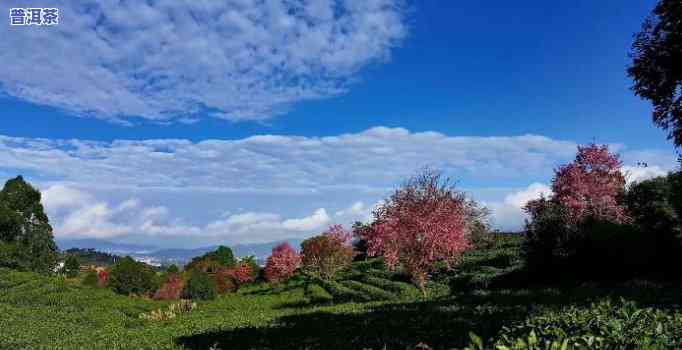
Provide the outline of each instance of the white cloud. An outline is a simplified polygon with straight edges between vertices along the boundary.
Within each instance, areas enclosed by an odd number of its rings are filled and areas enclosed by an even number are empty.
[[[523,208],[528,201],[539,198],[542,196],[549,197],[553,193],[550,187],[541,183],[534,183],[523,189],[511,192],[505,196],[503,201],[497,202],[486,203],[488,207],[492,210],[492,216],[493,222],[498,228],[509,230],[517,230],[521,228],[526,217]]]
[[[57,27],[24,27],[0,26],[0,87],[5,93],[32,102],[62,108],[82,115],[126,123],[131,123],[130,115],[159,122],[195,123],[198,112],[229,120],[264,120],[284,111],[293,103],[342,94],[361,68],[388,59],[391,50],[408,34],[402,0],[227,0],[223,1],[163,0],[151,2],[89,1],[55,0],[49,6],[60,8],[61,20]],[[4,1],[6,8],[27,5],[17,0]]]
[[[283,222],[282,225],[285,229],[300,231],[308,231],[320,228],[330,223],[330,218],[325,209],[323,208],[318,208],[314,213],[314,214],[308,217],[297,219],[289,219]]]
[[[357,133],[325,137],[310,137],[263,135],[234,140],[156,140],[99,142],[83,140],[52,140],[0,136],[0,174],[21,174],[44,190],[44,204],[49,208],[57,236],[122,237],[145,237],[168,246],[202,245],[229,240],[236,242],[258,242],[293,237],[303,238],[320,232],[329,224],[369,220],[374,205],[417,169],[427,165],[442,169],[473,197],[492,208],[495,227],[518,230],[524,221],[521,205],[549,189],[545,185],[557,165],[570,161],[575,155],[575,143],[534,135],[495,137],[460,137],[431,132],[416,133],[400,128],[377,127]],[[619,148],[625,159],[645,160],[649,165],[647,172],[635,174],[639,179],[673,169],[676,164],[676,153],[663,150],[630,150],[624,145]],[[150,243],[139,240],[134,243]]]
[[[300,194],[319,193],[336,189],[381,195],[422,166],[432,166],[446,170],[459,180],[474,179],[478,181],[509,181],[524,180],[531,176],[550,174],[555,164],[575,155],[575,143],[533,135],[505,137],[455,137],[433,132],[413,133],[401,128],[375,127],[359,133],[327,137],[257,136],[236,140],[207,140],[195,143],[185,140],[159,140],[98,142],[82,140],[54,140],[7,137],[0,136],[0,161],[4,168],[25,172],[34,172],[47,178],[96,188],[111,187],[129,189],[159,189],[181,191],[212,191],[226,193],[263,193]]]
[[[222,242],[265,242],[284,238],[303,238],[320,232],[330,224],[331,220],[324,208],[317,209],[309,216],[283,220],[279,214],[270,213],[248,212],[229,215],[201,225],[191,225],[181,218],[170,220],[170,211],[164,206],[145,206],[139,199],[129,199],[117,204],[98,199],[82,190],[62,185],[55,185],[43,190],[48,199],[43,202],[58,238],[100,238],[109,239],[136,235],[164,239],[178,237],[218,240]]]
[[[641,167],[627,166],[623,166],[622,170],[626,178],[627,183],[630,184],[639,182],[661,176],[665,176],[669,172],[658,166],[653,166]]]
[[[531,200],[537,199],[543,196],[547,198],[552,195],[552,191],[550,187],[544,184],[538,183],[533,183],[525,189],[521,191],[510,194],[505,197],[504,203],[510,206],[518,208],[522,208]]]

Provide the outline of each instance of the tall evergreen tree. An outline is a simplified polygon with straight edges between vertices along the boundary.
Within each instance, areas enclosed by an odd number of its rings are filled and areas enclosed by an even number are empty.
[[[48,218],[41,203],[41,193],[19,176],[6,182],[5,186],[0,193],[0,250],[0,266],[25,269],[41,273],[50,273],[56,264],[57,258],[57,248],[53,238],[53,231]]]

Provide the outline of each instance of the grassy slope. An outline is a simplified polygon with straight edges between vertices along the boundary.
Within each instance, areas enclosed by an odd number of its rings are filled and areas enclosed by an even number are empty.
[[[623,296],[647,304],[657,303],[669,306],[680,303],[679,289],[647,284],[631,283],[617,288],[592,285],[573,285],[531,288],[526,286],[518,264],[518,240],[498,242],[496,249],[468,253],[457,271],[435,275],[430,300],[420,301],[417,291],[398,276],[380,270],[372,264],[356,264],[354,270],[336,282],[306,281],[301,277],[275,289],[262,285],[245,288],[237,294],[224,296],[214,301],[200,303],[197,310],[167,322],[142,321],[137,317],[140,313],[164,307],[167,303],[122,297],[107,291],[72,285],[58,278],[47,278],[0,269],[0,349],[207,349],[214,345],[221,349],[293,349],[300,348],[349,349],[353,348],[404,349],[423,341],[436,349],[460,348],[468,343],[468,332],[473,331],[485,338],[495,335],[503,327],[545,309],[555,310],[564,305],[583,305],[611,296]]]

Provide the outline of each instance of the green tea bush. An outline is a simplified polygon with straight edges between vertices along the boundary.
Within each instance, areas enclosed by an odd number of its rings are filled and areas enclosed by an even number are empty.
[[[570,306],[558,311],[552,311],[532,317],[520,324],[504,327],[497,337],[488,343],[495,349],[667,349],[680,348],[682,344],[682,314],[665,312],[659,309],[638,307],[634,302],[622,300],[617,303],[606,300],[587,307]],[[469,349],[485,349],[483,342],[473,337]]]
[[[364,275],[361,280],[366,283],[377,287],[390,292],[403,296],[415,295],[418,291],[415,287],[409,284],[401,282],[393,281],[372,276]]]
[[[307,286],[306,295],[309,300],[314,303],[328,303],[333,301],[333,297],[323,288],[317,284],[312,283]]]
[[[396,298],[395,295],[387,291],[377,287],[357,281],[351,280],[347,280],[340,283],[349,288],[360,292],[368,296],[373,300],[391,300]]]
[[[193,270],[190,274],[183,291],[183,298],[195,300],[210,300],[215,299],[217,291],[216,281],[206,273],[198,270]]]
[[[92,270],[91,270],[86,273],[86,274],[81,282],[83,285],[91,287],[96,287],[98,284],[98,276],[96,271]]]
[[[361,292],[349,288],[335,281],[326,280],[318,279],[318,283],[330,294],[333,296],[335,301],[339,302],[362,301],[368,301],[372,298],[370,298]]]

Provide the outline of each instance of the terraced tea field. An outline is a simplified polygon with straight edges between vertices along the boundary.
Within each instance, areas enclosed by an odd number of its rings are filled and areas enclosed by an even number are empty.
[[[378,261],[356,263],[336,280],[326,281],[301,275],[279,286],[260,284],[245,287],[237,293],[224,295],[213,301],[199,302],[195,310],[164,321],[152,321],[140,318],[141,314],[168,307],[169,302],[155,301],[117,295],[108,290],[85,287],[60,278],[52,278],[0,269],[0,349],[332,349],[411,349],[424,342],[434,349],[460,349],[470,344],[470,331],[486,339],[496,336],[508,326],[512,335],[524,338],[528,330],[557,332],[553,325],[567,324],[581,336],[598,331],[611,332],[612,338],[628,346],[628,340],[659,331],[664,345],[675,344],[682,332],[682,316],[670,313],[680,302],[679,288],[635,281],[615,288],[590,284],[535,287],[513,285],[525,283],[518,259],[518,240],[512,238],[489,249],[467,253],[456,270],[435,274],[428,286],[429,296],[423,300],[418,290],[399,274],[384,270]],[[608,317],[630,332],[628,337],[617,337],[616,328],[604,330],[589,328],[599,324],[593,320]],[[661,308],[665,311],[648,311],[618,304],[620,297]],[[657,331],[658,319],[666,320]],[[603,304],[612,299],[614,304]],[[594,301],[602,304],[592,307]]]

